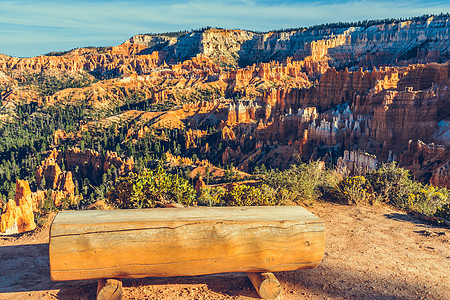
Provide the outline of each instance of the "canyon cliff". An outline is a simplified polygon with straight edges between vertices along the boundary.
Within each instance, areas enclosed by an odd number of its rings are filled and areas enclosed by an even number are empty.
[[[147,153],[158,159],[169,148],[176,149],[175,155],[185,156],[199,155],[215,164],[232,165],[241,171],[250,172],[257,166],[287,168],[290,164],[320,159],[350,174],[361,174],[383,163],[394,161],[411,170],[416,178],[440,186],[449,186],[450,64],[449,60],[450,24],[448,14],[399,20],[326,25],[262,33],[211,28],[183,33],[135,35],[116,47],[84,48],[30,58],[18,58],[0,54],[0,118],[6,125],[23,115],[25,105],[35,119],[45,107],[70,106],[85,110],[84,118],[65,127],[60,119],[52,125],[51,139],[44,141],[56,149],[36,168],[36,186],[70,195],[74,194],[76,182],[87,178],[95,185],[100,183],[105,172],[114,168],[118,176],[127,174],[136,167],[147,168]],[[108,144],[104,132],[124,131],[120,139]],[[92,137],[92,150],[82,146],[87,136]],[[147,146],[130,155],[142,140],[148,140]],[[125,155],[114,152],[116,145],[130,152]],[[102,138],[109,147],[100,148]],[[57,81],[56,86],[47,83]]]

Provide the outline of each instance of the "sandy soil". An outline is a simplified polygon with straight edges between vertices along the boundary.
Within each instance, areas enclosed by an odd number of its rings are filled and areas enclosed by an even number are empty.
[[[423,222],[401,212],[385,206],[344,206],[325,203],[316,205],[309,209],[325,221],[327,238],[325,256],[320,266],[315,269],[275,273],[283,288],[279,299],[450,299],[450,230]],[[48,256],[48,235],[49,225],[35,232],[12,237],[0,237],[0,299],[95,299],[96,281],[59,282],[52,282],[49,275]],[[257,295],[245,274],[233,273],[193,277],[159,278],[148,278],[136,280],[124,280],[124,299],[258,299]]]

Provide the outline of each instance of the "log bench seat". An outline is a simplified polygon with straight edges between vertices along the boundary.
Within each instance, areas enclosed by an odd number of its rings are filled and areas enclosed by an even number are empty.
[[[324,222],[301,206],[278,206],[276,207],[209,207],[163,208],[135,210],[85,211],[60,211],[52,223],[50,234],[49,254],[51,278],[55,281],[99,279],[97,299],[121,299],[121,278],[188,276],[233,272],[246,272],[261,298],[276,298],[281,290],[278,282],[271,272],[296,270],[316,267],[322,259],[325,243]]]

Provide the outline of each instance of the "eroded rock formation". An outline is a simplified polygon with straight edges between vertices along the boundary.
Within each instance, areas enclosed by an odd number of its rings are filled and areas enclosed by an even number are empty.
[[[443,165],[434,171],[430,180],[430,183],[435,186],[440,187],[444,187],[448,189],[450,188],[450,164],[447,160],[446,164]]]
[[[72,177],[72,172],[68,171],[61,171],[61,169],[57,162],[58,157],[58,153],[55,148],[50,154],[48,158],[44,160],[41,164],[36,170],[36,179],[37,185],[45,189],[49,189],[64,192],[70,197],[74,196],[75,186]]]
[[[335,67],[342,67],[348,65],[371,68],[378,65],[394,63],[399,64],[438,62],[446,62],[449,53],[445,51],[449,36],[447,15],[425,18],[419,18],[409,21],[396,21],[369,26],[362,24],[354,26],[332,26],[276,32],[260,33],[262,34],[239,30],[226,30],[212,29],[184,34],[178,37],[143,35],[134,36],[125,42],[134,43],[147,47],[149,52],[157,50],[167,54],[167,59],[174,61],[194,56],[200,53],[218,61],[224,60],[229,63],[252,64],[256,62],[267,62],[276,58],[282,60],[292,56],[297,60],[307,59],[317,61],[327,57]]]
[[[133,157],[123,159],[118,156],[116,152],[107,151],[106,155],[103,156],[95,150],[87,149],[83,151],[76,147],[68,150],[64,154],[65,159],[68,169],[74,169],[78,166],[78,172],[84,176],[88,176],[90,178],[97,178],[107,171],[112,164],[118,171],[120,175],[124,175],[131,171],[134,167],[134,162]]]
[[[36,224],[34,220],[33,200],[28,181],[24,180],[16,180],[16,190],[14,199],[10,199],[6,205],[6,207],[0,217],[0,233],[5,235],[21,233],[33,230],[36,228]]]
[[[361,175],[377,168],[377,160],[376,156],[367,153],[355,151],[351,151],[345,150],[344,152],[344,156],[339,158],[337,162],[337,169],[341,172],[348,175]]]
[[[66,54],[57,56],[40,56],[28,58],[19,58],[7,56],[0,56],[0,69],[9,70],[21,70],[42,71],[47,70],[68,71],[73,72],[82,70],[92,72],[103,74],[112,73],[125,74],[134,72],[143,73],[147,73],[163,61],[158,52],[146,55],[136,55],[140,52],[147,48],[136,44],[125,43],[116,47],[107,47],[103,49],[93,48],[82,48],[70,51]]]
[[[197,148],[203,154],[223,142],[223,150],[218,156],[222,163],[232,163],[243,171],[249,169],[252,163],[262,163],[281,168],[295,162],[321,158],[333,162],[341,156],[340,164],[356,173],[371,167],[375,161],[355,150],[361,149],[376,156],[380,163],[395,160],[410,168],[414,174],[437,183],[447,175],[444,165],[448,162],[448,136],[450,87],[449,38],[449,23],[448,14],[402,21],[382,22],[316,27],[306,29],[261,33],[238,30],[207,29],[171,35],[136,35],[117,47],[77,49],[57,56],[43,56],[23,59],[0,55],[0,76],[2,112],[14,111],[14,104],[24,100],[42,105],[60,103],[86,103],[89,108],[104,109],[112,105],[129,110],[102,120],[90,122],[81,126],[80,132],[119,121],[133,122],[125,138],[133,141],[162,128],[186,130],[184,147],[188,150]],[[53,158],[58,165],[63,158],[68,169],[77,175],[97,178],[112,165],[123,175],[134,167],[132,159],[124,160],[109,152],[104,157],[95,151],[75,148]],[[88,84],[84,87],[64,89],[45,97],[31,88],[19,88],[25,79],[20,72],[44,72],[90,72],[95,75],[120,77]],[[57,179],[61,172],[52,162],[38,176],[47,176],[54,189],[70,180]],[[183,105],[164,112],[139,111],[144,105],[169,102]],[[216,144],[198,142],[209,136],[205,125],[221,130]],[[54,135],[54,144],[78,134],[58,131]],[[436,148],[445,149],[437,155],[429,154]],[[419,139],[426,145],[413,148]]]

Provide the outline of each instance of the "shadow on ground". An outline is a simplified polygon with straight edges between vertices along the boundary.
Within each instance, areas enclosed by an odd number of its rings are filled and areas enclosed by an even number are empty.
[[[161,286],[180,285],[186,285],[190,286],[201,285],[207,285],[208,289],[218,294],[225,296],[237,297],[242,296],[254,299],[260,299],[256,291],[245,273],[228,273],[224,274],[217,274],[200,276],[172,277],[163,278],[155,277],[150,277],[139,279],[125,279],[123,285],[125,288],[130,287],[132,288],[146,285],[149,286]]]
[[[420,219],[408,214],[394,213],[390,213],[392,214],[385,214],[385,217],[389,219],[401,222],[409,222],[415,224],[415,225],[427,228],[435,228],[433,227],[442,228],[446,228],[448,227],[444,224],[440,224],[433,222],[425,220]]]
[[[96,282],[88,281],[75,281],[53,282],[50,277],[48,243],[41,244],[18,245],[12,246],[0,246],[0,298],[3,299],[2,294],[6,295],[14,293],[23,293],[30,292],[54,290],[59,290],[57,295],[59,299],[90,299],[95,298]],[[85,288],[92,285],[92,288]],[[7,297],[13,299],[15,297]]]

